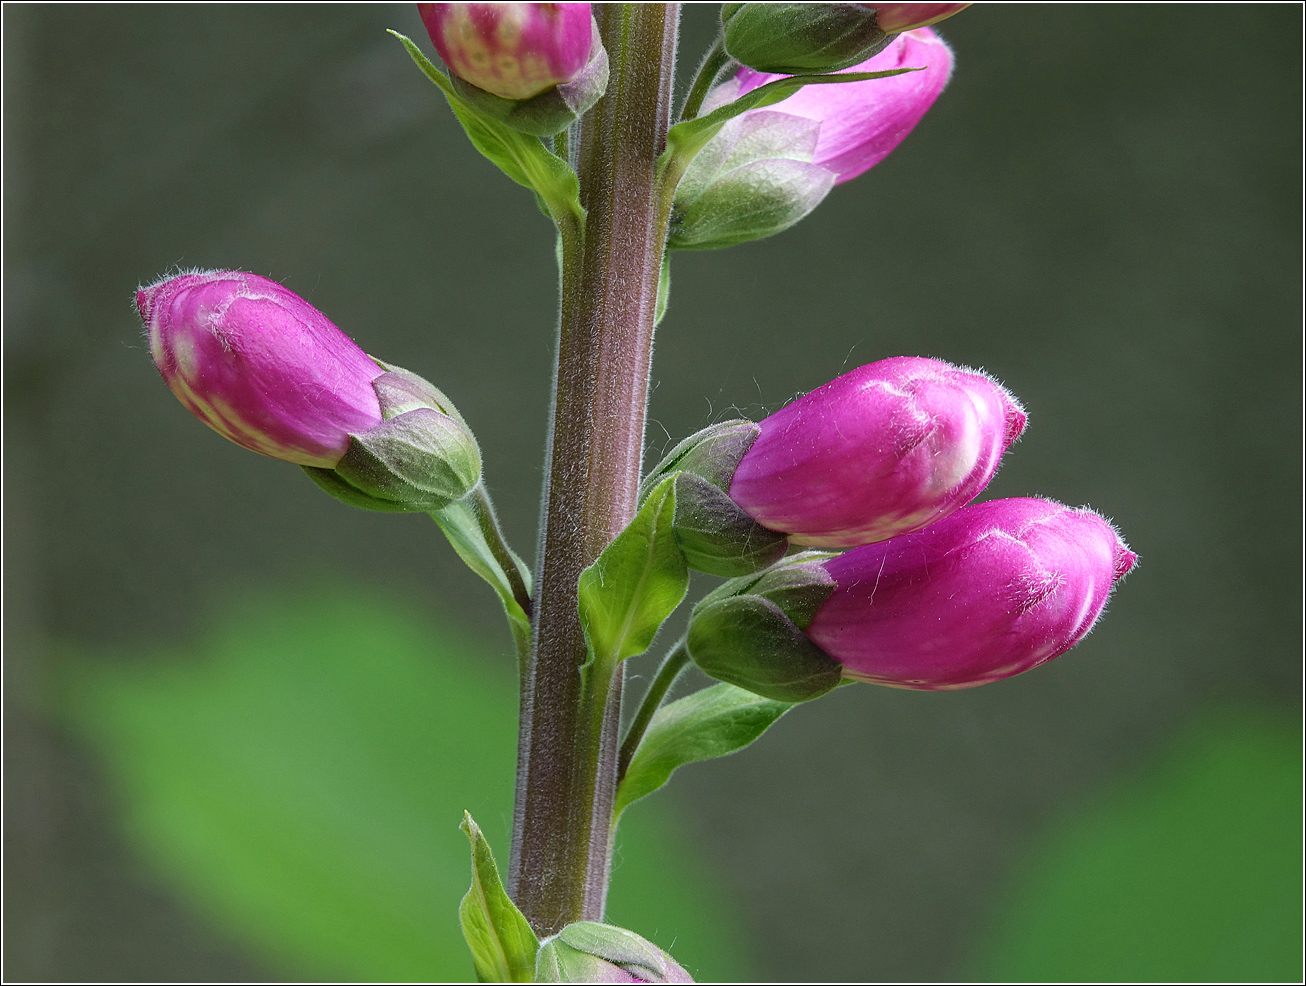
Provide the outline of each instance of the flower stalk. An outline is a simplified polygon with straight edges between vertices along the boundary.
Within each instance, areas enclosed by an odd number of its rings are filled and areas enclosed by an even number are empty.
[[[615,791],[622,674],[619,667],[587,687],[581,673],[588,651],[578,612],[578,576],[636,513],[657,289],[667,230],[656,168],[668,128],[679,14],[677,4],[600,5],[596,19],[611,65],[607,94],[575,125],[574,156],[586,221],[560,225],[562,268],[558,348],[545,473],[532,654],[522,693],[510,894],[540,935],[555,933],[574,920],[602,920],[610,865],[610,818]]]

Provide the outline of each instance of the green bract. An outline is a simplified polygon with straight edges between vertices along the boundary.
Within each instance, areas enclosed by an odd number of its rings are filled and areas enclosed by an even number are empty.
[[[613,814],[618,817],[628,805],[652,793],[665,784],[676,769],[689,763],[728,755],[750,744],[791,708],[795,703],[769,699],[730,684],[723,683],[702,690],[664,706],[655,714],[619,786]]]
[[[471,952],[478,980],[482,982],[533,982],[538,940],[529,923],[504,890],[492,852],[479,827],[465,811],[461,827],[471,843],[472,875],[470,888],[460,904],[459,915],[464,936]]]
[[[576,174],[568,164],[549,150],[538,137],[521,132],[466,99],[444,73],[434,66],[409,38],[397,32],[390,31],[405,47],[412,59],[432,83],[439,87],[475,148],[514,181],[534,191],[537,195],[543,211],[557,223],[585,217],[579,202],[579,184]]]
[[[688,569],[672,529],[676,508],[675,477],[668,477],[650,493],[633,520],[580,576],[578,596],[581,620],[591,652],[591,661],[599,663],[599,673],[608,673],[616,663],[647,650],[661,625],[681,603],[688,588]]]

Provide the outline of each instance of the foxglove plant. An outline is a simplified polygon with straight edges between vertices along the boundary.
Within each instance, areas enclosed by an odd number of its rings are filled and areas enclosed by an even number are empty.
[[[672,92],[679,9],[665,4],[418,4],[445,73],[411,39],[396,35],[418,67],[441,92],[476,149],[534,196],[557,230],[561,301],[538,558],[531,571],[505,541],[483,481],[479,445],[448,396],[417,374],[369,356],[306,301],[270,279],[236,271],[188,271],[139,289],[136,300],[158,371],[185,408],[238,445],[299,465],[320,488],[346,503],[373,510],[430,513],[462,559],[499,594],[518,650],[522,692],[516,802],[507,885],[478,826],[466,815],[473,883],[458,912],[480,981],[690,982],[668,953],[631,931],[602,923],[614,836],[621,814],[686,763],[746,747],[789,709],[852,680],[926,690],[973,687],[1026,671],[1074,647],[1101,616],[1112,590],[1137,559],[1100,515],[1033,498],[974,503],[1027,423],[1022,404],[988,374],[921,357],[886,358],[847,373],[760,421],[722,421],[684,440],[645,475],[641,468],[653,333],[669,302],[668,250],[722,248],[778,232],[807,215],[838,184],[864,173],[893,150],[938,97],[952,72],[953,53],[928,26],[967,4],[724,4],[722,29],[673,121]],[[729,579],[694,604],[686,637],[672,648],[621,736],[625,660],[643,653],[687,594],[690,568]],[[668,702],[671,687],[691,661],[720,683]]]

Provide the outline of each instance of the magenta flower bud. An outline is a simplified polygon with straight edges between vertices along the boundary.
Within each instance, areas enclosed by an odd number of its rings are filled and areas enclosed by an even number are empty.
[[[254,451],[308,467],[334,468],[349,449],[352,434],[367,431],[382,423],[382,409],[372,381],[386,372],[323,315],[293,292],[264,277],[236,271],[198,271],[162,280],[137,291],[136,303],[148,335],[151,354],[168,387],[196,417],[231,441]]]
[[[591,5],[587,3],[418,3],[419,13],[441,58],[457,76],[483,90],[510,100],[527,100],[556,85],[572,80],[585,68],[591,53]]]
[[[1113,587],[1138,561],[1109,522],[1089,509],[1074,509],[1039,498],[993,500],[968,507],[922,531],[853,550],[822,563],[836,585],[806,628],[807,637],[842,666],[844,677],[904,688],[937,690],[973,687],[1027,671],[1069,650],[1089,632],[1103,611]]]
[[[972,4],[969,3],[903,3],[899,4],[875,5],[876,18],[879,28],[887,34],[899,33],[931,25],[950,17]]]
[[[836,185],[853,179],[883,160],[917,124],[945,87],[952,73],[953,57],[950,48],[927,27],[898,35],[883,51],[846,71],[865,72],[905,68],[922,69],[891,77],[847,83],[808,85],[768,109],[816,121],[821,127],[811,162],[834,173]],[[702,110],[703,115],[781,76],[741,67],[734,76],[710,92]]]
[[[758,436],[740,459],[727,488],[731,499],[760,526],[788,535],[790,543],[833,548],[864,545],[923,528],[972,501],[996,474],[1002,454],[1020,436],[1027,420],[1022,406],[1007,390],[985,374],[929,358],[897,357],[866,365],[841,376],[761,421]]]

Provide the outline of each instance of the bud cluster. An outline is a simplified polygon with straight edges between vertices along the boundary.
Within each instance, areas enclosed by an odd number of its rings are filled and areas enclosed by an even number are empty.
[[[1112,587],[1137,561],[1109,523],[1088,509],[1075,510],[1041,499],[998,500],[966,507],[988,484],[1027,422],[1023,408],[1008,391],[985,374],[929,359],[903,357],[884,360],[851,371],[761,421],[714,425],[671,450],[649,482],[678,471],[676,524],[691,567],[735,578],[698,604],[691,622],[687,649],[709,675],[780,701],[815,698],[846,678],[910,688],[937,689],[970,687],[1019,673],[1066,651],[1086,635],[1104,609]],[[791,545],[850,551],[799,553],[748,577]],[[725,517],[714,533],[702,521]]]

